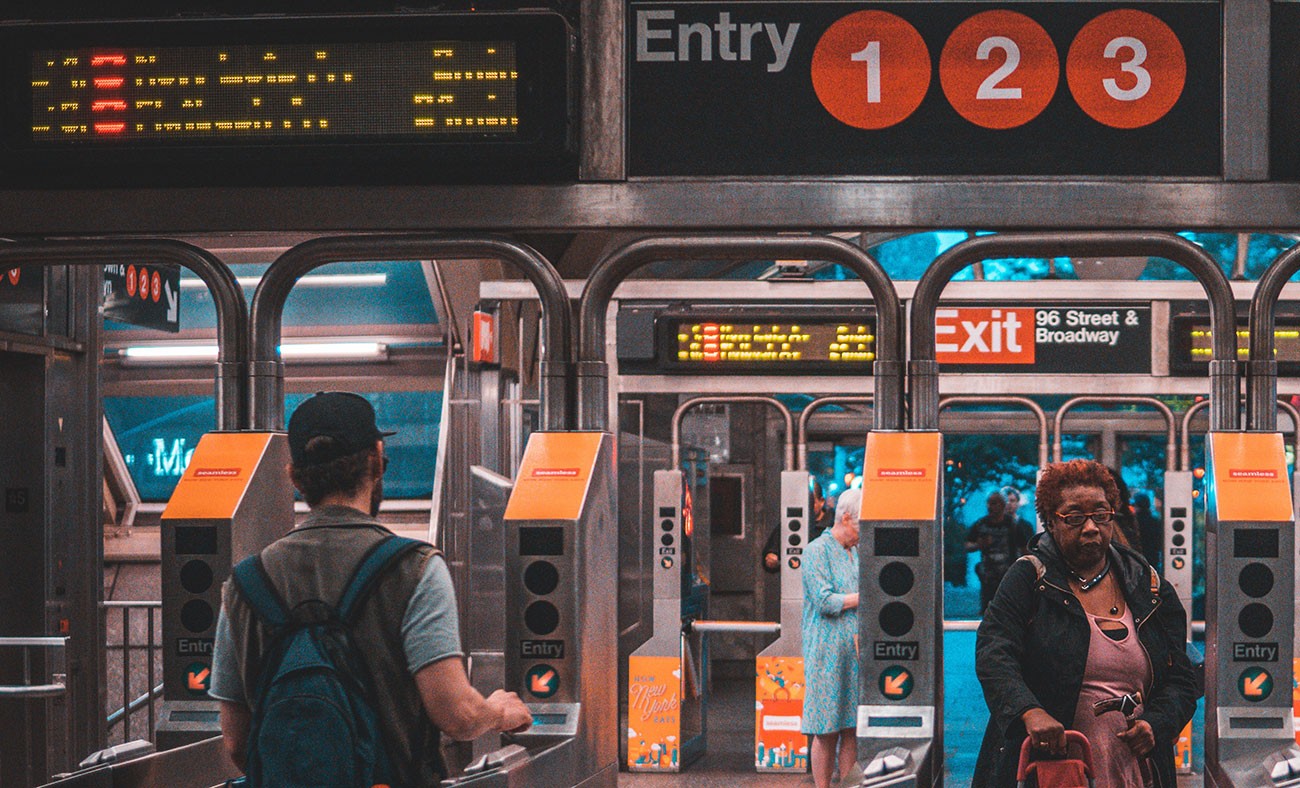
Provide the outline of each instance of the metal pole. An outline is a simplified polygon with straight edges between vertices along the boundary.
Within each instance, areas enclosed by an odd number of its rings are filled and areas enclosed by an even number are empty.
[[[781,624],[777,622],[761,622],[714,620],[689,620],[686,627],[692,632],[705,633],[736,633],[759,634],[779,634],[781,630]]]
[[[727,404],[758,403],[770,405],[781,414],[785,423],[784,452],[784,463],[783,470],[794,470],[794,434],[792,414],[784,404],[772,397],[757,395],[719,395],[717,396],[703,396],[692,398],[681,404],[673,414],[671,427],[672,443],[672,469],[680,467],[680,431],[682,418],[690,409],[703,404]]]
[[[1047,418],[1043,409],[1031,399],[1017,396],[987,396],[969,395],[967,396],[953,396],[941,400],[938,407],[940,412],[954,405],[971,404],[1018,404],[1031,411],[1037,418],[1039,422],[1039,447],[1038,454],[1040,471],[1048,462],[1048,435]]]
[[[1215,260],[1202,248],[1174,234],[1154,232],[1081,232],[1044,234],[1012,233],[976,237],[958,244],[937,258],[918,282],[913,299],[911,317],[911,361],[909,365],[913,427],[924,430],[937,429],[938,399],[938,365],[936,358],[934,317],[942,290],[954,275],[977,261],[1003,257],[1074,257],[1093,256],[1112,257],[1135,256],[1162,257],[1183,266],[1199,280],[1209,300],[1213,338],[1213,359],[1210,364],[1212,414],[1211,427],[1215,431],[1236,430],[1239,424],[1239,398],[1235,341],[1236,309],[1230,284]]]
[[[0,270],[23,266],[87,265],[157,263],[179,265],[196,274],[208,287],[216,309],[218,352],[216,371],[215,393],[218,429],[239,430],[249,426],[245,408],[249,354],[248,311],[242,291],[234,275],[227,266],[207,251],[187,243],[168,239],[126,240],[115,239],[79,240],[25,241],[0,244]]]
[[[1260,278],[1251,301],[1248,321],[1249,341],[1249,356],[1245,365],[1247,389],[1246,407],[1247,430],[1272,433],[1276,428],[1277,370],[1275,356],[1275,329],[1276,305],[1282,290],[1288,282],[1300,269],[1300,244],[1296,244],[1279,255]]]
[[[1062,426],[1064,417],[1068,411],[1081,404],[1102,404],[1115,405],[1134,404],[1147,405],[1160,412],[1165,419],[1167,427],[1166,460],[1166,471],[1177,470],[1178,447],[1175,415],[1165,404],[1157,399],[1148,397],[1079,396],[1066,401],[1056,412],[1054,420],[1054,441],[1053,445],[1055,461],[1060,462],[1063,454],[1062,439]]]
[[[570,423],[567,379],[573,338],[572,317],[562,277],[546,259],[530,247],[505,239],[490,237],[459,238],[430,235],[376,235],[320,238],[304,242],[284,252],[267,270],[254,295],[251,308],[252,348],[250,415],[254,429],[280,430],[284,423],[284,369],[279,354],[283,309],[288,295],[299,278],[318,267],[333,262],[367,260],[496,259],[517,267],[537,288],[541,304],[543,341],[541,371],[542,430],[568,430]]]
[[[1208,400],[1203,400],[1192,405],[1183,415],[1181,423],[1180,454],[1180,470],[1190,470],[1190,423],[1193,416],[1210,405]]]
[[[860,404],[873,405],[874,397],[870,395],[863,396],[828,396],[815,399],[802,409],[798,422],[796,470],[807,468],[807,426],[813,413],[826,405],[837,404]]]
[[[635,270],[659,260],[815,259],[843,265],[859,276],[869,288],[877,310],[877,355],[873,368],[876,403],[874,414],[876,430],[902,430],[902,399],[903,371],[899,299],[891,281],[877,261],[859,247],[831,237],[701,236],[652,238],[634,241],[616,250],[597,264],[583,291],[580,309],[581,334],[577,364],[579,429],[600,430],[608,429],[608,370],[605,362],[606,318],[615,288]]]

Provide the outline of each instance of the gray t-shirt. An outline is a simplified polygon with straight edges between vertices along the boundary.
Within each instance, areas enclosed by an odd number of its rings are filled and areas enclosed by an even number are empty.
[[[401,626],[404,653],[408,669],[412,675],[428,665],[449,657],[462,656],[454,592],[447,565],[441,556],[434,556],[428,562],[420,581],[407,606]],[[247,694],[241,678],[231,626],[223,608],[219,615],[213,657],[212,679],[208,693],[211,698],[247,704]]]

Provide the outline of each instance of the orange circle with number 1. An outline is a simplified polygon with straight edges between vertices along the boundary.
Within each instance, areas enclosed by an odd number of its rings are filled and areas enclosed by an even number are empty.
[[[1181,42],[1166,23],[1150,13],[1126,9],[1103,13],[1083,27],[1072,42],[1067,58],[1066,72],[1069,88],[1079,106],[1094,120],[1111,127],[1129,129],[1150,125],[1164,116],[1178,101],[1186,82],[1186,58]]]
[[[909,23],[896,15],[880,11],[859,11],[837,20],[823,33],[814,50],[811,69],[813,87],[823,107],[840,122],[861,129],[875,130],[893,126],[909,117],[920,105],[929,87],[931,76],[930,53],[918,31]]]
[[[1058,87],[1060,66],[1055,47],[1049,35],[1036,21],[1021,13],[998,10],[979,13],[962,22],[947,39],[940,60],[940,81],[949,103],[963,118],[983,128],[1006,129],[1021,126],[1038,116],[1050,103]]]

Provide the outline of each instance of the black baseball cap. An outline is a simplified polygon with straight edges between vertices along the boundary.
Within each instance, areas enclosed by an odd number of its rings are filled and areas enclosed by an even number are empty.
[[[300,468],[321,464],[369,449],[377,440],[397,433],[381,431],[377,428],[374,409],[368,401],[358,394],[347,392],[319,392],[300,404],[291,417],[288,427],[288,440],[293,465]],[[333,440],[308,454],[307,444],[317,437],[327,437]]]

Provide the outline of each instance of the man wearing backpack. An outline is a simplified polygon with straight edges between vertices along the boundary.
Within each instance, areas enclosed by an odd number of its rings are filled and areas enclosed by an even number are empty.
[[[355,393],[331,392],[314,395],[295,410],[288,427],[292,481],[311,508],[311,515],[294,530],[236,568],[225,587],[215,646],[211,695],[221,701],[221,723],[226,751],[254,786],[428,786],[446,776],[439,749],[439,731],[464,741],[491,731],[519,731],[531,725],[531,715],[515,693],[498,690],[486,699],[469,685],[463,665],[455,598],[447,567],[438,550],[426,543],[397,538],[375,520],[382,497],[382,476],[387,463],[382,439],[371,404]]]

